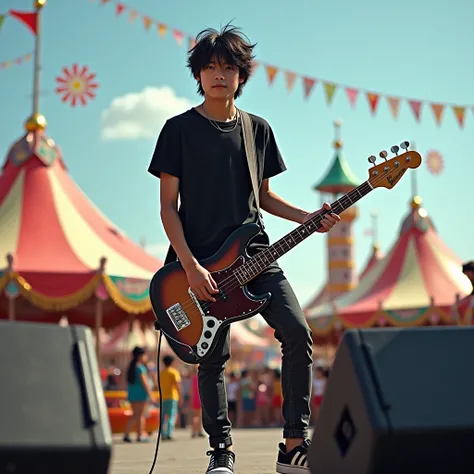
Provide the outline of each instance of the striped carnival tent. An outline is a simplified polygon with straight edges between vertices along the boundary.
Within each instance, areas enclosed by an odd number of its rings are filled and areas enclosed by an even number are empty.
[[[0,177],[0,256],[6,263],[0,271],[0,317],[13,320],[55,322],[65,315],[70,324],[83,324],[97,327],[112,327],[131,316],[151,323],[153,319],[148,293],[149,282],[152,276],[162,265],[160,261],[145,252],[142,247],[133,242],[98,210],[69,175],[60,150],[52,139],[45,134],[45,119],[41,115],[33,116],[26,123],[26,134],[13,144],[7,154]]]
[[[336,341],[345,328],[365,327],[389,325],[396,326],[413,326],[431,324],[451,324],[456,323],[452,316],[452,308],[457,298],[464,298],[471,290],[470,282],[462,272],[460,261],[441,239],[425,209],[421,207],[421,199],[416,195],[411,202],[411,209],[401,225],[399,237],[385,257],[375,262],[362,276],[356,288],[331,302],[310,308],[305,313],[316,340],[325,341],[331,340]]]
[[[317,294],[308,302],[304,308],[305,315],[307,314],[314,308],[318,307],[324,303],[328,303],[330,300],[330,293],[328,289],[328,285],[329,284],[325,283]],[[369,271],[378,261],[382,259],[383,255],[378,245],[373,243],[371,253],[357,278],[359,280],[363,279]]]
[[[359,276],[359,280],[362,280],[369,272],[383,257],[383,255],[378,245],[379,244],[373,244],[372,247],[372,251],[368,259]]]

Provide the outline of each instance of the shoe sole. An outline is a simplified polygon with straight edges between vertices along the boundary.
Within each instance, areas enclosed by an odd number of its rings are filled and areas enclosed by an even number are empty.
[[[205,474],[234,474],[234,471],[227,468],[217,468],[213,470]]]
[[[308,468],[307,467],[297,466],[293,466],[286,464],[284,464],[277,462],[276,467],[276,472],[280,474],[309,474],[310,472]]]

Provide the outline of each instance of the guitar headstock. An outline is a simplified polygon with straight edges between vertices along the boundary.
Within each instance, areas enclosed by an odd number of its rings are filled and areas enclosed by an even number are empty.
[[[374,165],[369,171],[369,181],[372,188],[384,187],[391,190],[398,182],[408,169],[414,169],[419,167],[422,161],[421,155],[417,152],[408,150],[409,142],[406,141],[401,143],[399,147],[395,145],[391,147],[391,152],[397,155],[390,159],[387,159],[388,153],[384,150],[379,153],[380,158],[386,160],[379,165],[375,165],[376,157],[373,155],[368,158],[368,161]],[[398,156],[400,148],[406,151]]]

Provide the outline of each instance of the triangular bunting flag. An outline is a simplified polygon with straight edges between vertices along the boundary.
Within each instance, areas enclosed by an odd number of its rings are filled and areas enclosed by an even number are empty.
[[[195,38],[191,37],[189,37],[189,43],[188,41],[189,46],[189,50],[193,49],[196,44],[196,42]]]
[[[101,4],[106,4],[110,2],[110,0],[101,0]]]
[[[420,120],[421,110],[422,102],[420,101],[412,100],[408,100],[410,107],[412,110],[416,120],[418,123]]]
[[[304,97],[308,99],[316,83],[316,79],[307,77],[303,77]]]
[[[160,23],[156,26],[158,26],[158,31],[160,36],[163,37],[166,35],[167,31],[167,25],[163,24],[164,23]]]
[[[392,97],[388,97],[386,98],[389,105],[390,109],[392,113],[393,118],[396,119],[398,118],[399,111],[400,99],[398,98]]]
[[[258,61],[253,60],[252,63],[252,74],[254,74],[257,70],[259,68],[260,64]]]
[[[25,55],[24,60],[27,61],[31,60],[32,56],[32,55],[33,54],[29,53]]]
[[[297,74],[291,71],[285,71],[285,80],[288,92],[291,92],[292,89],[296,78]]]
[[[37,12],[22,12],[14,10],[9,10],[10,15],[16,18],[20,21],[35,35],[37,35]]]
[[[376,111],[377,107],[380,97],[378,94],[367,92],[366,96],[369,103],[370,108],[372,115],[374,115]]]
[[[270,65],[265,65],[265,67],[267,74],[268,80],[270,85],[272,85],[276,76],[278,72],[278,68],[275,67]]]
[[[125,9],[125,5],[121,4],[122,3],[117,3],[116,6],[116,12],[117,16],[121,15]]]
[[[345,90],[350,104],[352,108],[354,108],[356,103],[359,91],[357,89],[351,88],[346,88]]]
[[[453,106],[453,111],[461,128],[464,126],[465,108],[466,107],[458,106]]]
[[[173,29],[173,36],[178,45],[181,46],[183,41],[184,36],[185,36],[183,32],[180,31],[175,29],[174,31]]]
[[[146,30],[149,30],[150,26],[151,26],[152,20],[150,17],[146,16],[143,17],[143,22]]]
[[[25,58],[19,57],[14,60],[16,64],[21,65],[24,59]]]
[[[1,30],[4,21],[6,17],[6,15],[0,15],[0,28]]]
[[[135,10],[130,10],[129,15],[129,22],[132,23],[134,22],[138,15],[138,12]]]
[[[436,120],[436,122],[439,126],[441,123],[442,117],[444,110],[445,106],[442,104],[438,104],[432,103],[431,106],[432,110]]]
[[[323,84],[325,92],[327,105],[331,105],[332,100],[337,87],[337,85],[333,83],[325,82],[323,82]]]

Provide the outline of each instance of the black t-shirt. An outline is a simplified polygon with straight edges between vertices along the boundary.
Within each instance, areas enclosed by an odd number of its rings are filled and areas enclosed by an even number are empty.
[[[258,218],[244,146],[241,123],[229,122],[217,122],[218,126],[229,132],[223,132],[215,128],[208,119],[193,108],[168,120],[160,133],[148,171],[158,178],[162,172],[178,177],[180,181],[180,202],[179,213],[183,226],[185,238],[192,253],[198,259],[209,257],[217,251],[231,233],[241,225],[252,222],[257,222]],[[273,177],[286,169],[270,126],[263,118],[251,114],[253,124],[257,156],[259,179],[265,179]],[[268,235],[263,231],[253,242],[249,251],[251,255],[269,245]]]

